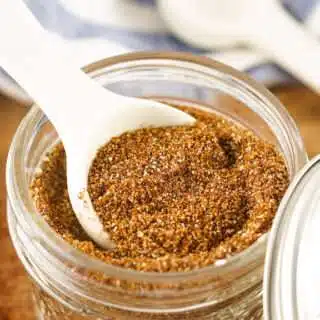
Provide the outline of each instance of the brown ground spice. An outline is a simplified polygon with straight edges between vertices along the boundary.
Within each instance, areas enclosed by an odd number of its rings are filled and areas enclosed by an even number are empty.
[[[196,117],[198,121],[194,126],[185,126],[165,128],[148,128],[126,133],[113,139],[99,150],[90,170],[89,179],[89,192],[94,206],[106,230],[116,245],[115,250],[109,251],[100,248],[88,238],[80,226],[72,210],[67,191],[65,154],[62,144],[58,144],[47,156],[41,167],[43,171],[35,177],[31,186],[32,194],[38,210],[53,229],[67,241],[80,250],[107,263],[143,271],[185,271],[211,264],[218,259],[226,258],[245,249],[269,229],[280,201],[288,185],[288,173],[283,159],[274,146],[264,141],[252,132],[244,129],[215,114],[191,108],[179,107]]]

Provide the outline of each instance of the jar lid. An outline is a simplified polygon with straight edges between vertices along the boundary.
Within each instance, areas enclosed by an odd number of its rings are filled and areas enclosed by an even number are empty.
[[[272,227],[268,242],[264,275],[264,315],[266,320],[297,320],[320,319],[320,252],[319,248],[320,244],[320,154],[306,165],[293,180],[280,205]]]

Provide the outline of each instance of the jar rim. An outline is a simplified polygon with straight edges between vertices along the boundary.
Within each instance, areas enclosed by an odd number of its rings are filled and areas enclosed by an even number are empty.
[[[256,241],[246,249],[230,257],[216,261],[211,265],[189,271],[177,272],[167,272],[163,273],[155,272],[143,272],[108,264],[95,258],[89,256],[69,244],[60,237],[45,223],[40,224],[36,221],[35,217],[40,215],[32,215],[25,206],[19,190],[13,165],[16,160],[17,145],[28,125],[33,122],[35,118],[40,119],[42,112],[35,106],[33,106],[21,123],[15,135],[8,155],[6,175],[8,197],[18,211],[18,215],[24,218],[22,222],[25,226],[37,231],[37,239],[49,246],[58,256],[82,267],[88,268],[105,273],[109,275],[124,279],[132,279],[156,282],[175,282],[189,280],[195,280],[206,275],[214,276],[223,274],[229,272],[235,268],[240,268],[249,264],[256,265],[263,265],[265,249],[267,242],[269,232],[265,233]],[[245,74],[221,63],[206,57],[192,55],[187,53],[167,52],[136,52],[116,56],[97,61],[84,67],[83,70],[88,73],[93,73],[110,66],[114,66],[126,62],[146,60],[170,60],[180,62],[190,63],[214,70],[220,73],[227,74],[232,78],[237,80],[244,86],[251,89],[261,97],[269,104],[280,110],[280,116],[285,118],[289,124],[289,128],[294,135],[296,140],[295,142],[300,148],[295,151],[301,153],[300,161],[303,162],[307,160],[302,141],[297,129],[293,121],[279,101],[262,85],[256,82]]]

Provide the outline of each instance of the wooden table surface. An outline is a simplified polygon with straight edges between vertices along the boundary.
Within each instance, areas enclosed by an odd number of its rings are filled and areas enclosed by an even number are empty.
[[[1,132],[0,147],[0,205],[1,209],[0,216],[0,227],[1,225],[0,238],[1,243],[0,252],[0,320],[31,320],[35,319],[32,312],[31,302],[27,277],[21,265],[16,256],[9,238],[6,220],[6,196],[4,176],[5,176],[5,163],[8,149],[12,136],[16,129],[20,121],[29,108],[20,105],[6,98],[0,96],[0,128]],[[298,124],[305,141],[306,146],[310,156],[320,153],[320,98],[308,90],[302,87],[284,87],[273,90],[276,95],[280,98]]]

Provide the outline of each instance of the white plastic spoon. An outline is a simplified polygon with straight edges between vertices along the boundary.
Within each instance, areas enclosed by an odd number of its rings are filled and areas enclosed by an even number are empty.
[[[101,87],[70,62],[66,61],[62,53],[55,48],[47,41],[46,32],[42,29],[21,0],[2,0],[0,6],[0,37],[1,41],[0,56],[0,65],[24,88],[43,110],[55,127],[64,145],[67,156],[67,165],[68,189],[72,205],[79,221],[84,229],[93,240],[102,246],[108,248],[112,247],[112,242],[103,227],[93,208],[87,189],[88,172],[97,150],[111,138],[127,131],[148,126],[166,126],[192,124],[195,119],[183,112],[168,106],[154,101],[120,96]]]
[[[320,43],[312,34],[307,32],[302,25],[297,22],[283,9],[279,0],[205,0],[201,1],[195,0],[186,1],[182,0],[158,0],[158,6],[163,18],[167,23],[171,30],[184,40],[196,46],[208,49],[220,47],[240,46],[247,45],[259,49],[264,52],[286,70],[320,93]]]

